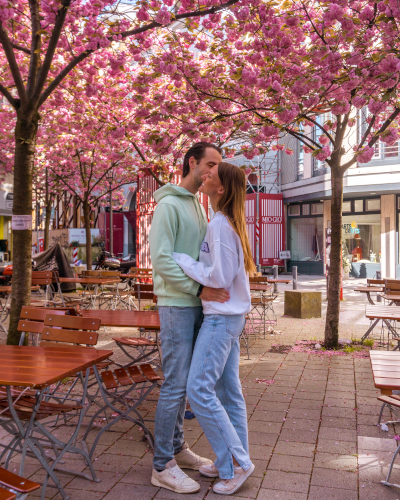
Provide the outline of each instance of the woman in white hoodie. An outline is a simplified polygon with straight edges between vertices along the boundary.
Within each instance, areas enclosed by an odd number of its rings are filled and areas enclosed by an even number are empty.
[[[209,225],[200,251],[199,262],[185,254],[174,253],[173,257],[186,274],[204,286],[227,289],[231,298],[224,303],[202,301],[204,320],[195,345],[187,386],[187,394],[192,408],[217,457],[214,464],[200,467],[200,472],[209,477],[219,477],[223,479],[213,487],[215,493],[229,495],[235,493],[254,470],[249,454],[246,405],[243,397],[239,373],[240,346],[239,338],[245,324],[245,317],[251,307],[249,274],[255,271],[245,224],[245,207],[246,181],[244,171],[231,164],[222,162],[204,176],[200,191],[208,195],[215,215]]]

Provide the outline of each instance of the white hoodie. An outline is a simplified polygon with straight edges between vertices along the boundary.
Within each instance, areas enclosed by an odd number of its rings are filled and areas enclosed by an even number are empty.
[[[244,267],[244,256],[240,238],[227,219],[222,213],[218,212],[208,226],[205,238],[200,249],[199,263],[191,257],[182,253],[173,252],[173,258],[187,275],[194,280],[207,287],[226,289],[230,295],[230,300],[224,303],[202,301],[203,313],[208,314],[238,315],[248,313],[251,307],[249,280]]]

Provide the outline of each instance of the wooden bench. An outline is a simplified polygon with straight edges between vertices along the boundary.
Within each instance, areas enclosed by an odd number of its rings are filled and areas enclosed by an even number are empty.
[[[391,323],[391,321],[400,321],[400,308],[389,306],[382,306],[375,305],[371,306],[366,306],[366,317],[371,320],[370,326],[367,331],[362,338],[362,341],[366,339],[380,321],[388,328],[388,331],[393,337],[396,341],[400,340],[400,336],[399,336],[395,327]],[[395,348],[398,349],[399,345]]]
[[[8,489],[0,488],[0,500],[13,500],[17,497],[16,493],[20,495],[25,495],[40,488],[41,485],[37,483],[21,477],[1,467],[0,468],[0,485]]]

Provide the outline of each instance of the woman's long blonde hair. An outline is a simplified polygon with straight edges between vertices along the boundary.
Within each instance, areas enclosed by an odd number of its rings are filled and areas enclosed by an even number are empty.
[[[239,237],[243,248],[245,271],[251,275],[257,270],[253,260],[247,233],[246,229],[245,214],[246,186],[246,179],[244,171],[236,166],[226,162],[222,162],[218,164],[218,175],[224,189],[222,196],[217,205],[217,210],[222,212],[227,218]]]

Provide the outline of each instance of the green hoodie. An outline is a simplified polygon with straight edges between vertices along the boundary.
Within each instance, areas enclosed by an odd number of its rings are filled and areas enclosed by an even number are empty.
[[[153,194],[157,204],[152,221],[149,237],[151,258],[153,269],[154,292],[158,299],[158,306],[181,306],[186,307],[201,306],[201,301],[196,296],[200,285],[185,274],[172,257],[173,252],[184,253],[197,260],[199,256],[200,247],[206,233],[207,225],[206,214],[197,197],[185,189],[173,184],[168,183]]]

